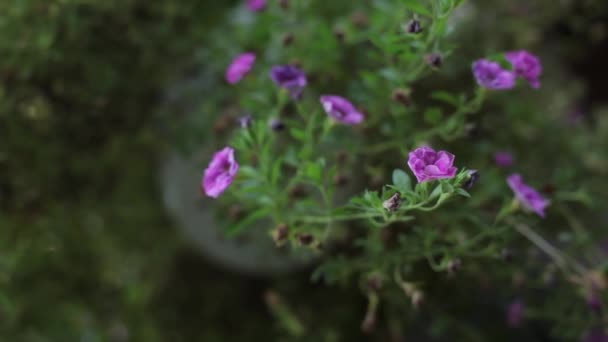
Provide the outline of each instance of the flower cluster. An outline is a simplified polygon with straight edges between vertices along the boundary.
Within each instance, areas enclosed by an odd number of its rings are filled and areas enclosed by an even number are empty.
[[[504,57],[511,65],[512,70],[505,70],[499,63],[485,59],[480,59],[474,62],[472,67],[474,75],[479,85],[485,88],[497,90],[505,90],[513,88],[517,77],[520,77],[528,81],[531,86],[536,89],[540,87],[540,76],[542,72],[542,66],[538,57],[524,50],[507,52]]]

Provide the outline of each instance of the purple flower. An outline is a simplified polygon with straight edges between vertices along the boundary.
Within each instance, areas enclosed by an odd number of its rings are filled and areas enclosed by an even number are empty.
[[[494,154],[494,159],[496,164],[501,167],[508,167],[512,165],[513,163],[513,157],[511,153],[509,152],[503,151],[499,151]]]
[[[524,305],[522,301],[516,300],[510,304],[507,308],[507,322],[510,327],[514,328],[520,326],[523,319],[524,313]]]
[[[418,181],[421,182],[437,179],[442,179],[453,178],[456,174],[457,168],[453,166],[455,156],[449,152],[443,151],[436,151],[429,147],[423,146],[409,153],[408,165],[415,175]]]
[[[540,83],[539,78],[542,72],[542,66],[538,57],[524,50],[514,51],[505,54],[505,58],[512,64],[514,73],[518,76],[522,77],[528,81],[532,87],[536,89],[540,87]]]
[[[215,153],[208,167],[204,172],[202,183],[203,190],[209,197],[216,198],[224,192],[232,183],[239,169],[239,165],[234,158],[234,149],[230,147],[225,147],[225,148]]]
[[[588,333],[582,341],[585,342],[608,342],[608,336],[605,331],[600,328],[595,328]]]
[[[325,111],[329,116],[342,123],[349,125],[353,125],[361,123],[364,119],[364,115],[358,110],[354,106],[351,102],[344,98],[339,96],[333,95],[324,95],[320,97],[320,101]]]
[[[512,174],[507,178],[507,182],[509,186],[513,191],[517,199],[524,208],[528,210],[533,211],[541,217],[545,217],[545,208],[550,204],[549,200],[543,197],[534,189],[528,185],[524,183],[521,175],[517,174]]]
[[[271,68],[270,76],[274,83],[280,87],[288,90],[292,98],[296,99],[300,98],[304,88],[307,84],[307,79],[305,73],[300,69],[294,66],[290,65],[282,65],[280,66],[275,66]]]
[[[498,90],[504,90],[514,88],[516,76],[513,72],[503,69],[498,63],[490,61],[486,59],[481,59],[474,62],[472,67],[473,69],[473,73],[479,85],[486,88]]]
[[[254,12],[258,12],[264,10],[266,7],[266,0],[247,0],[247,7],[250,11]]]
[[[235,58],[227,69],[225,75],[227,82],[231,84],[235,84],[239,82],[252,68],[256,58],[256,55],[252,53],[243,53]]]

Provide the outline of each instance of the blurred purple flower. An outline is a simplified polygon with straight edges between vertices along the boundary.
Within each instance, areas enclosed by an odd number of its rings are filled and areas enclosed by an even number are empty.
[[[296,99],[300,98],[304,88],[307,84],[307,79],[305,73],[300,69],[294,66],[290,65],[282,65],[280,66],[275,66],[271,68],[270,76],[274,83],[280,87],[288,90],[292,98]]]
[[[342,97],[333,95],[324,95],[320,97],[320,101],[325,111],[329,116],[342,123],[349,125],[353,125],[361,123],[364,119],[364,115],[360,111],[355,108],[353,104],[346,99]]]
[[[241,128],[249,128],[251,125],[253,120],[251,115],[246,115],[242,117],[238,119],[238,121]]]
[[[586,335],[582,341],[585,342],[608,342],[608,336],[605,331],[601,328],[596,328],[594,329],[593,329]]]
[[[455,156],[449,152],[443,151],[436,151],[429,147],[423,146],[409,153],[408,165],[417,178],[418,182],[422,182],[430,180],[452,178],[456,175],[457,168],[453,166]]]
[[[219,197],[232,183],[239,169],[239,165],[234,158],[234,149],[230,147],[225,147],[225,148],[215,153],[209,165],[205,171],[203,176],[202,187],[207,196],[214,198]]]
[[[235,84],[239,82],[252,68],[256,58],[256,55],[253,53],[244,53],[234,58],[232,62],[227,69],[225,75],[227,82],[231,84]]]
[[[507,322],[510,327],[515,328],[520,326],[523,320],[525,306],[521,300],[514,300],[507,308]]]
[[[266,7],[266,0],[247,0],[247,7],[250,11],[254,12],[258,12],[264,10]]]
[[[503,69],[498,63],[485,59],[479,59],[473,63],[472,70],[473,68],[473,73],[479,85],[486,88],[498,90],[504,90],[513,88],[515,85],[515,80],[516,76],[513,72]]]
[[[539,78],[542,72],[542,66],[539,58],[536,56],[524,50],[507,52],[504,57],[512,64],[514,73],[518,76],[526,79],[533,88],[538,89],[540,86]]]
[[[494,154],[494,159],[496,164],[501,167],[508,167],[512,165],[513,163],[513,157],[511,153],[509,152],[503,151],[499,151]]]
[[[507,182],[509,186],[515,194],[516,198],[524,208],[537,214],[542,217],[545,217],[545,209],[550,203],[550,201],[543,197],[534,189],[528,185],[524,183],[521,175],[517,174],[512,174],[507,178]]]

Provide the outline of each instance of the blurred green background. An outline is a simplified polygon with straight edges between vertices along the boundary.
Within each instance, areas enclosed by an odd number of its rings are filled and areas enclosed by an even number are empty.
[[[268,290],[277,291],[304,322],[315,320],[311,341],[351,341],[365,339],[359,328],[366,302],[354,285],[350,288],[327,287],[309,282],[310,269],[271,278],[259,278],[233,274],[209,264],[182,236],[165,213],[159,188],[160,163],[170,144],[164,133],[166,122],[157,115],[167,86],[201,71],[197,50],[206,43],[207,33],[224,20],[226,12],[237,1],[165,0],[3,0],[0,7],[0,341],[202,341],[279,340],[286,337],[283,321],[275,319],[268,307]],[[571,51],[588,43],[581,38],[562,11],[546,13],[553,32],[561,35]],[[579,54],[565,54],[575,69],[596,86],[600,73]],[[585,94],[595,99],[605,99],[594,90]],[[454,294],[467,292],[453,283]],[[459,312],[456,304],[445,309]],[[493,313],[500,322],[501,309]]]

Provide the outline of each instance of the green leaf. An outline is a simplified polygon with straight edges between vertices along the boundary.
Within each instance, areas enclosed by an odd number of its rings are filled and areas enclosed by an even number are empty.
[[[465,197],[470,198],[471,196],[467,191],[461,188],[459,188],[455,191],[459,194]]]
[[[449,182],[446,181],[441,183],[441,189],[442,193],[452,193],[454,192],[454,188],[453,187]]]
[[[457,96],[445,91],[436,91],[432,93],[431,98],[451,105],[455,107],[459,107],[460,103],[460,101],[458,97]]]
[[[309,178],[319,183],[321,179],[322,169],[320,165],[315,163],[309,163],[308,165],[307,163],[305,175]]]
[[[441,120],[443,115],[441,109],[436,107],[433,107],[424,112],[424,118],[426,122],[433,125],[438,124]]]
[[[226,235],[229,237],[234,237],[242,231],[257,221],[269,215],[272,211],[268,208],[262,208],[253,212],[246,217],[237,224],[232,226],[228,228]]]
[[[403,6],[416,13],[431,17],[433,16],[433,15],[430,10],[425,7],[421,2],[420,0],[401,0]]]
[[[395,169],[393,172],[392,177],[392,181],[395,188],[401,192],[404,192],[411,191],[412,187],[411,182],[411,180],[408,174],[404,171],[400,169]]]

